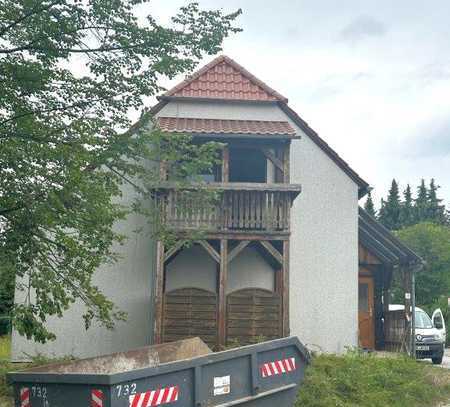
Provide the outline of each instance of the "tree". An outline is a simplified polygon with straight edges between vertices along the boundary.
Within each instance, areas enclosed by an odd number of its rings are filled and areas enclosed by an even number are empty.
[[[414,216],[413,199],[410,185],[408,183],[407,186],[403,193],[403,201],[401,205],[400,220],[401,226],[404,227],[412,225],[414,222]]]
[[[371,194],[371,191],[369,191],[367,197],[364,207],[365,211],[370,215],[374,217],[376,217],[376,213],[374,205]]]
[[[437,198],[437,191],[440,187],[435,184],[435,180],[431,179],[429,186],[428,193],[428,220],[443,224],[447,222],[446,214],[446,210],[444,205],[442,205],[442,199]]]
[[[422,258],[426,262],[425,269],[416,275],[416,296],[418,306],[430,306],[438,301],[441,296],[447,296],[450,291],[450,227],[429,222],[423,222],[418,224],[405,228],[397,232],[398,237],[403,241]]]
[[[379,221],[386,227],[391,230],[397,230],[401,227],[400,220],[400,213],[401,209],[399,193],[398,185],[395,179],[393,179],[389,193],[386,201],[382,200],[382,205],[379,214]]]
[[[59,0],[0,0],[0,144],[0,264],[9,264],[16,280],[16,289],[26,292],[26,301],[13,307],[13,322],[19,333],[42,342],[55,337],[43,325],[48,315],[62,315],[77,298],[86,305],[85,322],[87,328],[94,319],[111,328],[115,320],[126,317],[92,282],[92,275],[100,264],[118,259],[111,246],[125,239],[112,226],[133,211],[143,211],[152,194],[151,186],[159,181],[158,172],[153,170],[159,161],[169,162],[172,176],[178,179],[210,169],[217,152],[217,145],[194,146],[188,138],[180,136],[168,137],[155,129],[140,126],[151,119],[149,111],[145,113],[136,127],[142,131],[125,131],[130,125],[127,112],[142,107],[143,97],[153,96],[161,90],[160,79],[191,71],[204,54],[212,55],[219,51],[223,38],[239,30],[232,25],[241,10],[227,15],[220,11],[202,11],[195,2],[184,6],[168,25],[160,25],[152,15],[138,19],[134,8],[147,0],[99,0],[91,2]],[[118,203],[124,184],[132,185],[141,198],[127,206]],[[80,71],[72,71],[69,67],[79,67]]]
[[[422,178],[421,183],[417,189],[417,196],[415,200],[414,209],[415,217],[415,223],[422,222],[428,220],[429,209],[428,192],[424,179]]]

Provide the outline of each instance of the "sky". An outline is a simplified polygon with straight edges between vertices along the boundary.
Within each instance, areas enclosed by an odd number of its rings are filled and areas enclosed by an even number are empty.
[[[373,194],[376,203],[387,194],[392,178],[396,178],[402,191],[408,182],[415,188],[423,177],[428,183],[431,177],[441,186],[440,193],[446,205],[450,203],[450,1],[398,0],[394,1],[328,0],[288,1],[240,0],[199,0],[200,6],[207,9],[220,8],[227,12],[241,8],[243,13],[236,22],[244,31],[231,36],[224,43],[224,53],[289,99],[289,105],[364,179],[374,188]],[[150,13],[161,22],[167,22],[185,2],[180,0],[154,0],[141,8],[142,13]],[[163,85],[170,87],[184,78],[180,77]],[[200,65],[209,62],[213,57],[207,57]]]

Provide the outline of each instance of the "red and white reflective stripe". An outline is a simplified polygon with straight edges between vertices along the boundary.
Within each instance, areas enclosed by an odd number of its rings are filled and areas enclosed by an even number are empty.
[[[130,407],[146,407],[157,406],[172,403],[178,400],[179,390],[179,386],[171,386],[173,387],[160,388],[162,389],[148,391],[144,393],[138,393],[134,395],[130,395],[129,399]]]
[[[20,407],[29,407],[30,405],[30,389],[26,387],[24,387],[20,389]]]
[[[103,407],[103,403],[104,395],[102,390],[92,390],[91,393],[91,407]]]
[[[296,363],[295,358],[289,358],[285,359],[279,360],[272,362],[268,362],[260,365],[260,371],[263,378],[282,374],[289,373],[296,370]]]

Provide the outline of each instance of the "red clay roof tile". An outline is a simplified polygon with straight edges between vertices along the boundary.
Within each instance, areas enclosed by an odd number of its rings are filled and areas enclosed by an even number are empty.
[[[178,97],[201,98],[258,101],[281,101],[287,103],[287,99],[254,76],[244,68],[229,57],[224,56],[220,56],[215,59],[193,74],[188,78],[164,94],[163,97]]]
[[[269,121],[247,120],[228,120],[214,119],[192,118],[168,117],[158,117],[158,126],[164,131],[170,132],[191,133],[237,134],[250,134],[273,135],[296,135],[295,131],[287,121]]]

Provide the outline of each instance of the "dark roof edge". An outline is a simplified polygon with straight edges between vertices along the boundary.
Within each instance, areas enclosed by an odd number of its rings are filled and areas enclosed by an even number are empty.
[[[171,101],[204,102],[215,102],[235,104],[235,103],[250,104],[271,105],[275,105],[280,102],[277,100],[265,100],[243,99],[230,99],[215,97],[207,97],[177,96],[173,96],[161,95],[156,97],[158,101]]]
[[[369,184],[365,181],[342,159],[320,136],[291,108],[285,103],[279,102],[278,104],[283,111],[311,138],[313,142],[325,152],[336,164],[340,168],[358,185],[359,191],[358,195],[359,199],[366,195],[369,190]]]
[[[425,261],[399,239],[390,231],[386,228],[377,220],[366,212],[363,208],[359,207],[359,219],[367,224],[371,229],[375,231],[378,236],[380,236],[386,240],[388,244],[392,246],[406,257],[407,263],[410,265],[425,265]]]

